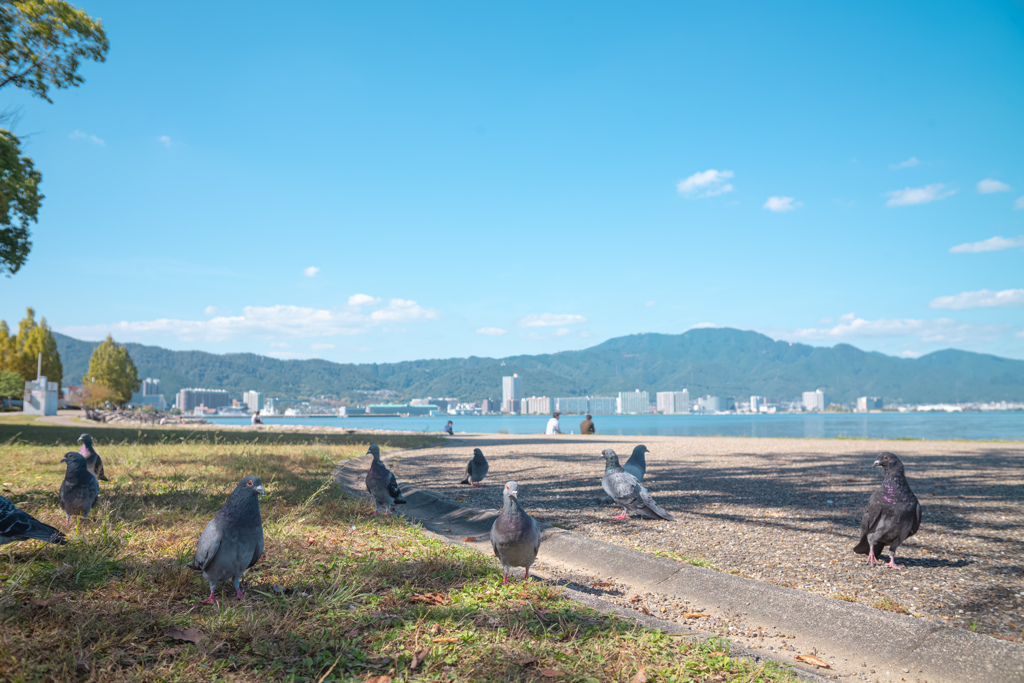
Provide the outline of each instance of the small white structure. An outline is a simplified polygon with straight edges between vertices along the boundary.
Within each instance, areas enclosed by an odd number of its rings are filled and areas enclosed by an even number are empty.
[[[24,392],[23,413],[33,415],[56,415],[58,406],[58,384],[54,382],[49,382],[45,376],[39,376],[36,381],[26,381]]]

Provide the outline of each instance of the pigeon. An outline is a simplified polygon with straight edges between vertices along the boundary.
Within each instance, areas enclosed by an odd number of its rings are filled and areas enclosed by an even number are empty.
[[[622,467],[636,478],[640,482],[642,482],[646,471],[646,462],[644,454],[650,451],[643,445],[637,445],[633,450],[631,455],[627,461]]]
[[[473,454],[473,458],[468,462],[466,470],[466,477],[459,483],[474,486],[479,482],[482,481],[488,472],[489,466],[482,452],[479,448],[475,448]]]
[[[374,516],[377,516],[378,506],[383,506],[385,516],[389,515],[395,504],[407,504],[402,496],[395,476],[384,464],[380,458],[380,448],[376,445],[371,445],[366,453],[372,455],[373,459],[365,480],[366,487],[374,503]]]
[[[854,549],[855,553],[868,555],[868,564],[872,566],[879,562],[877,557],[885,545],[890,545],[890,558],[887,567],[901,569],[905,567],[895,562],[897,548],[907,539],[918,531],[921,523],[921,507],[917,498],[911,490],[905,476],[903,464],[895,454],[885,452],[880,454],[873,464],[884,469],[884,479],[881,488],[873,492],[861,522],[861,539]]]
[[[0,496],[0,545],[18,541],[34,539],[57,544],[66,544],[65,535],[54,527],[41,522],[29,514],[19,509],[4,497]]]
[[[210,595],[202,604],[215,604],[214,593],[217,583],[231,579],[236,592],[236,599],[242,599],[240,577],[259,560],[264,551],[264,539],[258,497],[266,493],[259,477],[247,476],[238,483],[226,502],[204,529],[197,542],[194,560],[186,566],[201,572],[210,587]]]
[[[84,521],[97,499],[99,492],[99,485],[97,479],[87,468],[85,458],[78,452],[67,452],[60,462],[67,464],[65,476],[59,491],[59,499],[69,524],[72,515],[81,515]]]
[[[98,453],[94,450],[92,438],[89,434],[83,433],[78,439],[82,444],[79,453],[85,457],[88,470],[99,480],[106,481],[108,480],[105,475],[102,462]]]
[[[615,503],[623,507],[621,515],[611,518],[618,520],[628,519],[630,511],[647,518],[674,521],[674,517],[665,511],[655,502],[647,489],[640,484],[636,477],[626,471],[620,466],[617,455],[613,452],[605,450],[602,454],[606,461],[606,469],[602,482],[602,487]]]
[[[536,558],[541,540],[541,533],[535,520],[523,510],[518,501],[518,484],[514,481],[509,481],[505,486],[503,494],[503,506],[490,531],[490,538],[494,552],[503,565],[504,573],[503,584],[507,582],[509,568],[513,566],[525,567],[525,579],[529,579],[529,569]]]

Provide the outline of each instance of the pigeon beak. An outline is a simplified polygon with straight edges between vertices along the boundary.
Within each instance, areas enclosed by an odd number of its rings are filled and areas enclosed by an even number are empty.
[[[880,460],[876,460],[875,462],[874,460],[873,466],[883,466],[881,461]]]
[[[254,490],[260,495],[264,495],[265,494],[265,490],[263,486],[261,485],[257,485]]]

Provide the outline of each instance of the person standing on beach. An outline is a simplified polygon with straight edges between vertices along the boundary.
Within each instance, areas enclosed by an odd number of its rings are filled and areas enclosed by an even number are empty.
[[[580,426],[580,430],[581,434],[593,434],[597,431],[593,422],[591,414],[586,414],[585,420],[581,422]]]
[[[554,412],[552,417],[547,424],[545,433],[548,435],[561,434],[559,423],[560,412]]]

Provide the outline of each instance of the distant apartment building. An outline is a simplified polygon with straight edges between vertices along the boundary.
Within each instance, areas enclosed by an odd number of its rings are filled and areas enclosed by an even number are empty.
[[[857,412],[867,412],[871,410],[881,410],[883,407],[883,400],[879,397],[858,397],[857,402]]]
[[[589,412],[589,402],[588,397],[560,397],[554,399],[555,405],[555,410],[564,414],[585,414]]]
[[[152,396],[157,396],[161,394],[161,383],[159,379],[147,378],[143,380],[141,387],[141,395],[145,397]]]
[[[243,392],[243,402],[247,407],[250,412],[255,412],[263,410],[263,394],[254,390]]]
[[[276,416],[277,414],[274,398],[266,398],[264,402],[263,413],[264,416]]]
[[[753,395],[750,398],[750,411],[753,413],[757,413],[761,411],[761,408],[766,406],[766,402],[765,397]]]
[[[588,398],[588,408],[587,412],[595,415],[604,414],[613,414],[617,413],[618,401],[617,397],[602,397],[592,396]]]
[[[665,414],[670,414],[689,413],[691,410],[691,403],[688,390],[684,389],[679,392],[657,392],[656,397],[656,408],[658,412]]]
[[[195,408],[201,405],[208,409],[214,410],[220,407],[231,405],[231,398],[226,390],[195,388],[186,388],[180,390],[178,394],[177,407],[183,412],[188,413],[193,412]]]
[[[481,403],[481,414],[488,414],[494,411],[493,401],[489,399],[483,399]]]
[[[521,399],[520,413],[524,414],[548,414],[553,412],[553,402],[551,397],[532,397]]]
[[[513,413],[520,412],[520,400],[523,398],[522,393],[522,381],[516,373],[511,376],[504,376],[502,386],[502,412]]]
[[[617,399],[617,412],[620,414],[641,414],[650,412],[650,404],[648,392],[637,389],[632,392],[619,392]]]
[[[708,395],[697,399],[698,408],[705,413],[718,413],[730,411],[735,409],[735,402],[733,398],[729,397],[720,397]]]
[[[814,391],[803,392],[803,407],[809,411],[824,411],[828,405],[825,394],[821,388]]]

